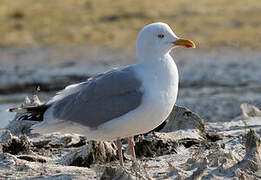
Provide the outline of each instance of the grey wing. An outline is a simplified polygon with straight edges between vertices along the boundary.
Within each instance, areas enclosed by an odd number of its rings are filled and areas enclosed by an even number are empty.
[[[104,123],[120,116],[136,108],[141,104],[142,96],[141,86],[141,82],[135,74],[135,72],[131,66],[130,66],[123,69],[111,71],[93,78],[85,83],[80,84],[79,89],[76,93],[69,95],[58,101],[53,104],[53,116],[58,119],[63,120],[73,121],[92,128],[95,128]]]

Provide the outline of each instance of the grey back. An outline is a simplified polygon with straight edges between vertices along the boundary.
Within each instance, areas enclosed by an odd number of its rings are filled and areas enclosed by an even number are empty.
[[[141,104],[142,96],[141,86],[141,82],[136,76],[132,66],[127,67],[122,69],[113,70],[109,72],[99,75],[90,79],[84,83],[82,83],[76,88],[81,88],[75,93],[67,96],[60,100],[56,102],[52,105],[54,109],[53,113],[54,117],[62,120],[66,120],[76,122],[91,128],[95,128],[102,124],[120,116],[136,108]]]

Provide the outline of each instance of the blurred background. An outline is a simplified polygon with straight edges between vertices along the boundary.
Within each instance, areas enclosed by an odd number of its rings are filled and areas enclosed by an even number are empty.
[[[21,0],[17,1],[1,0],[0,7],[0,116],[2,127],[12,119],[13,114],[5,112],[8,107],[17,106],[22,102],[25,96],[35,94],[39,85],[41,90],[38,96],[45,101],[57,91],[69,84],[82,81],[93,75],[111,68],[127,65],[137,62],[135,54],[135,42],[137,34],[145,25],[154,22],[167,22],[178,36],[193,40],[197,45],[196,50],[177,48],[172,52],[179,69],[180,77],[180,92],[177,104],[185,106],[200,114],[207,121],[228,121],[240,114],[239,105],[243,102],[248,102],[261,106],[261,71],[261,0],[220,0],[216,1],[202,0],[193,1],[189,0],[171,0],[157,1],[145,0],[141,1],[133,0],[116,1],[112,0],[37,0]]]
[[[112,48],[122,49],[133,48],[137,34],[144,25],[154,22],[162,21],[168,23],[174,30],[179,35],[194,39],[202,50],[219,49],[230,49],[259,50],[261,38],[261,2],[258,0],[220,0],[216,1],[200,0],[196,2],[190,0],[174,1],[170,0],[158,1],[143,0],[145,1],[131,0],[118,1],[108,0],[69,0],[65,1],[61,0],[21,0],[17,1],[1,0],[0,11],[1,24],[0,35],[1,39],[0,44],[3,47],[48,46],[57,46],[88,45],[103,47],[109,46]]]

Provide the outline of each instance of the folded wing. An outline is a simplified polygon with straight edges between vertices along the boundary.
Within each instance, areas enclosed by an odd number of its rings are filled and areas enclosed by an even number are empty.
[[[95,128],[102,124],[120,116],[127,113],[132,110],[138,107],[141,103],[143,93],[141,89],[141,82],[136,75],[132,67],[129,66],[125,68],[111,71],[104,74],[99,75],[88,80],[87,82],[79,84],[73,88],[78,88],[73,90],[71,94],[68,94],[68,88],[65,97],[62,92],[58,95],[61,97],[57,100],[52,102],[51,108],[53,108],[52,115],[53,118],[56,119],[78,123],[91,128]]]

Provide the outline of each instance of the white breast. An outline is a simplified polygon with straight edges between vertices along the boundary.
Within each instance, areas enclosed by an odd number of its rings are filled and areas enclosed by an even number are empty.
[[[103,140],[111,140],[115,139],[119,137],[122,138],[132,136],[139,134],[145,133],[155,128],[161,124],[167,118],[171,111],[176,101],[178,90],[178,71],[175,63],[170,55],[157,60],[150,64],[142,63],[136,65],[137,74],[140,79],[142,79],[143,85],[142,87],[144,92],[142,99],[142,104],[136,109],[122,116],[102,125],[96,132],[93,132],[92,139]]]
[[[144,120],[147,126],[146,131],[152,130],[163,122],[167,118],[171,111],[176,101],[178,90],[178,71],[175,63],[169,55],[153,63],[156,63],[151,65],[148,69],[145,65],[143,72],[142,70],[140,74],[142,77],[144,84],[143,83],[145,93],[144,94],[143,103],[144,107],[144,111],[148,112],[147,116]]]

